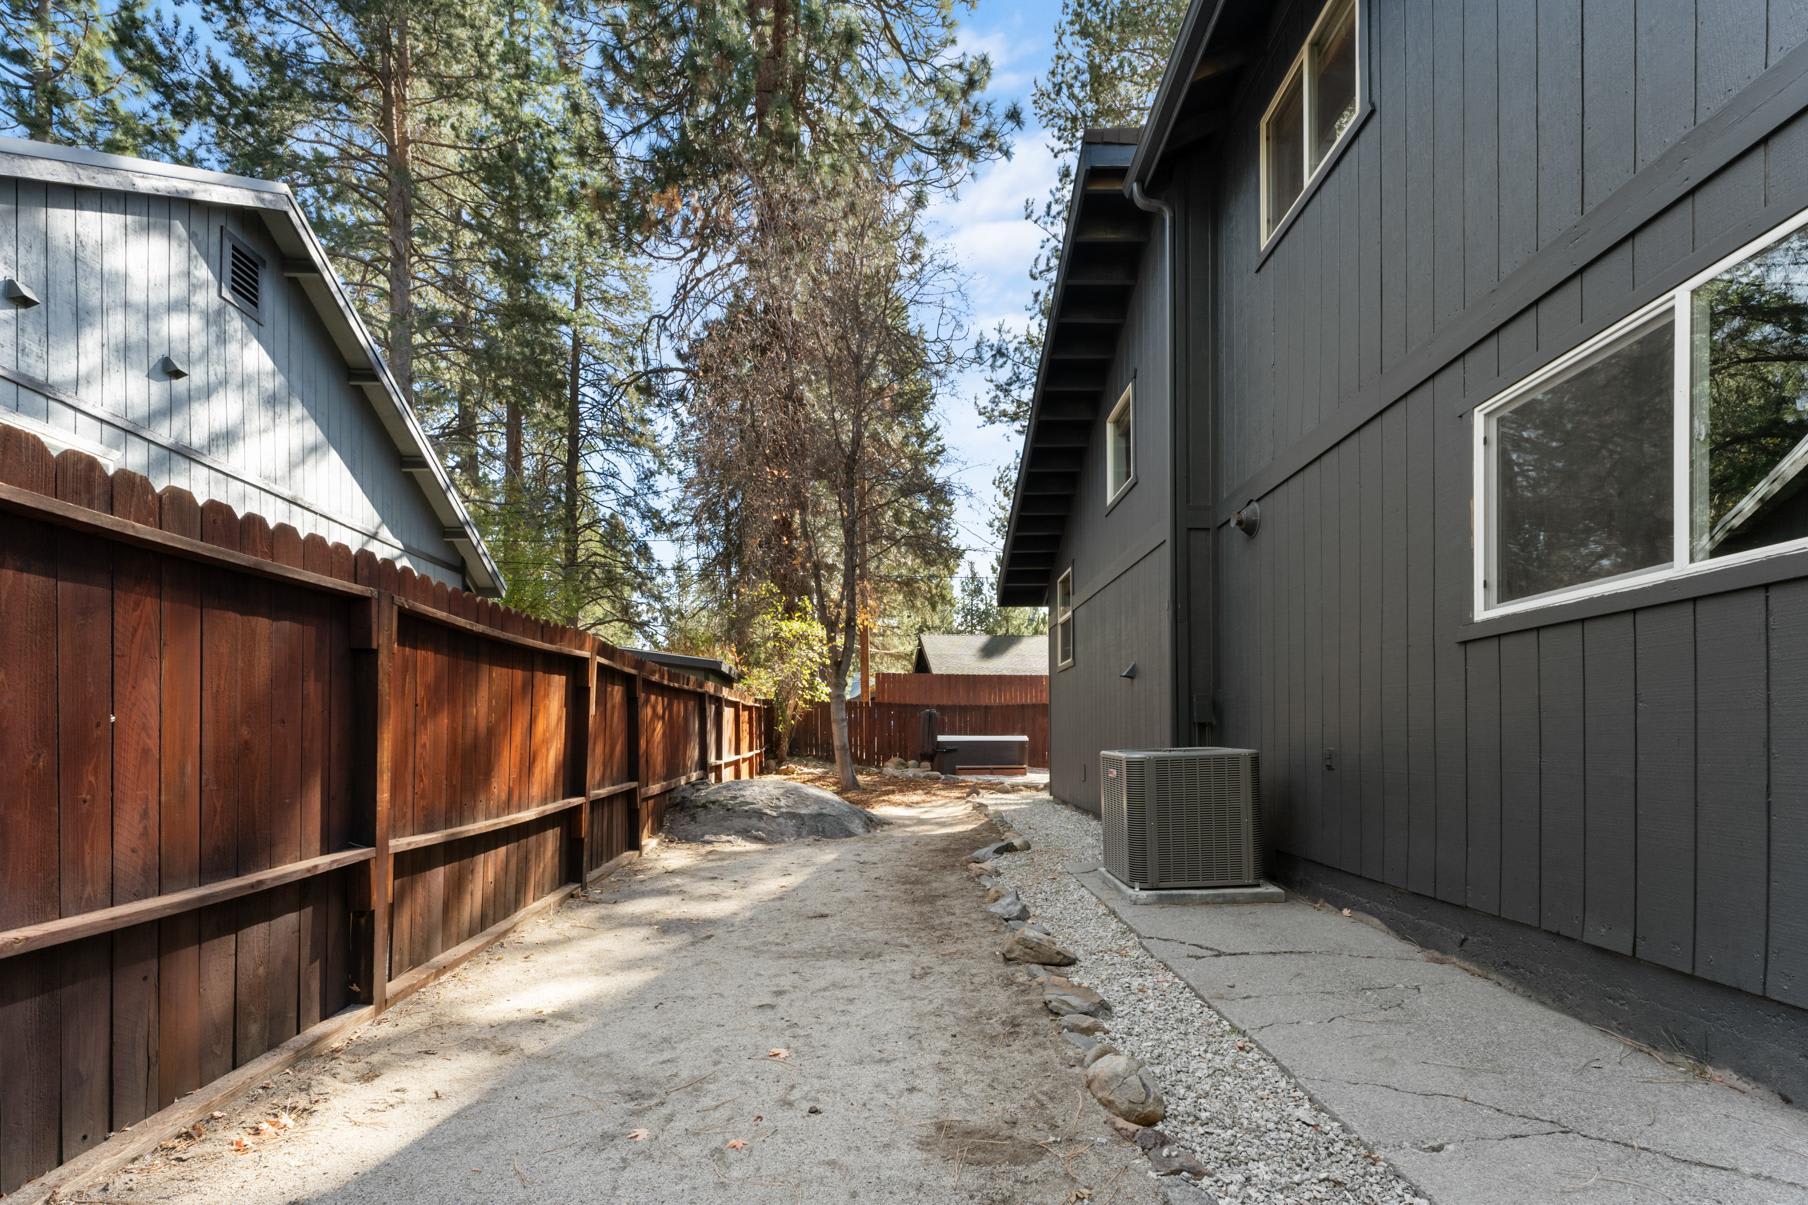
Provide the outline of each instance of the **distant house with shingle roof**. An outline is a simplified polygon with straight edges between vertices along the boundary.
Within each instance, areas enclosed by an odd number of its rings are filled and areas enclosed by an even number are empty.
[[[913,668],[914,673],[982,675],[1045,675],[1048,671],[1048,644],[1044,636],[1013,636],[923,633],[919,635]]]

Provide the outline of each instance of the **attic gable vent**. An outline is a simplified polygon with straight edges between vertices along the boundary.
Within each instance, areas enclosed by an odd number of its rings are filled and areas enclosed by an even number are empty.
[[[223,231],[223,260],[221,276],[222,296],[261,322],[261,287],[264,259],[229,231]]]

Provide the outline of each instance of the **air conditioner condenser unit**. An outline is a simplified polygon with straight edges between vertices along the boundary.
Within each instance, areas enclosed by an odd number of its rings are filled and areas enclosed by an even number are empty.
[[[1145,750],[1107,750],[1099,754],[1105,869],[1124,886],[1134,889],[1204,889],[1258,886],[1261,882],[1259,758],[1255,750],[1210,747]]]

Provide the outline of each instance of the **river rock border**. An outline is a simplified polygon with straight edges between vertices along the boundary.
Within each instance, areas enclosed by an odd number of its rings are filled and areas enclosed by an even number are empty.
[[[1069,868],[1097,866],[1102,859],[1098,821],[1045,796],[981,795],[974,802],[1004,830],[1003,840],[970,854],[968,867],[995,915],[1012,915],[1004,958],[1027,963],[1026,980],[1039,992],[1065,1043],[1072,1048],[1090,1092],[1113,1114],[1113,1129],[1146,1153],[1152,1174],[1194,1185],[1175,1199],[1262,1205],[1327,1202],[1373,1205],[1426,1205],[1425,1200],[1378,1155],[1317,1105],[1255,1042],[1239,1032],[1139,943],[1135,935],[1076,879]],[[1013,900],[1028,916],[997,907]]]

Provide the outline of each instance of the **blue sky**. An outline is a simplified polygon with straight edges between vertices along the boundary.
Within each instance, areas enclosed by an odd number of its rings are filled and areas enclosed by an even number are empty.
[[[965,275],[972,330],[991,330],[1000,320],[1021,329],[1030,292],[1028,270],[1039,243],[1039,231],[1022,216],[1025,200],[1041,201],[1055,180],[1057,156],[1030,112],[1030,87],[1047,69],[1059,7],[1053,0],[981,0],[962,22],[961,43],[970,52],[986,52],[993,65],[991,96],[1001,104],[1020,103],[1026,126],[1015,138],[1012,158],[984,166],[954,197],[939,203],[930,214],[931,231],[942,240]],[[1016,436],[1003,428],[981,427],[973,404],[985,387],[981,375],[972,372],[956,382],[941,404],[943,424],[963,495],[957,511],[958,537],[969,563],[989,573],[994,546],[986,524],[995,472],[1014,459]]]

